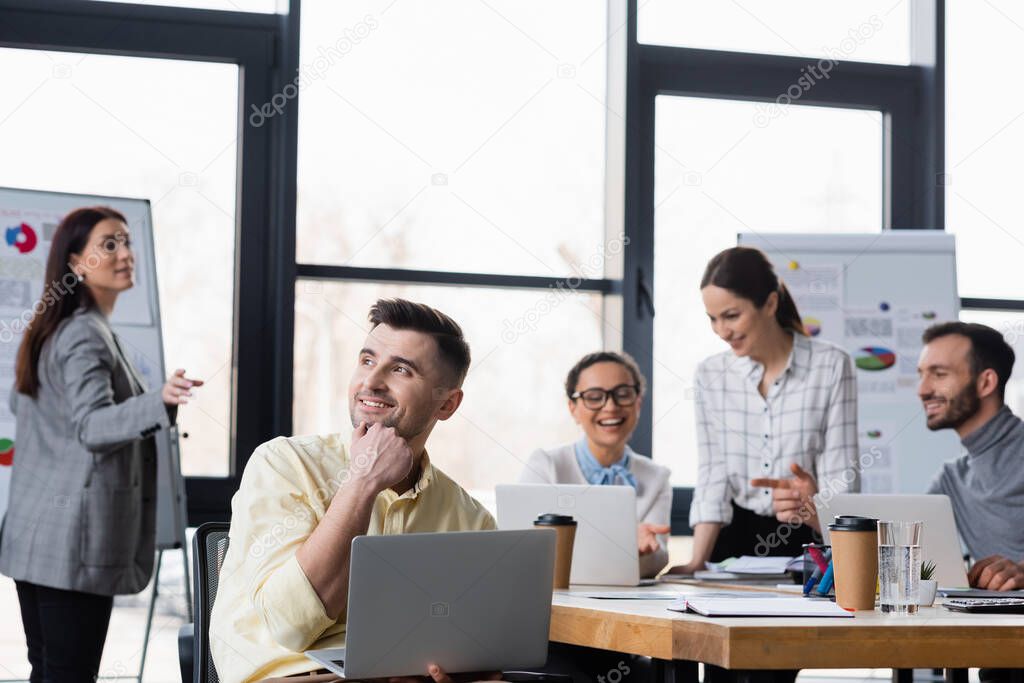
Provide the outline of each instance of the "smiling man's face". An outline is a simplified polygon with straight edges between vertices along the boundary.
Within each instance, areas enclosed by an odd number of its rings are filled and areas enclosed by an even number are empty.
[[[374,328],[366,338],[350,383],[350,415],[354,428],[362,422],[369,424],[378,423],[395,428],[398,435],[410,440],[430,430],[437,419],[446,419],[440,410],[454,389],[450,387],[440,360],[436,343],[430,335],[410,330],[399,330],[382,323]]]
[[[977,379],[972,372],[970,359],[971,341],[965,335],[949,334],[932,340],[922,348],[918,366],[919,380],[918,394],[924,406],[928,429],[935,430],[950,428],[956,429],[978,412],[981,404],[977,386]]]

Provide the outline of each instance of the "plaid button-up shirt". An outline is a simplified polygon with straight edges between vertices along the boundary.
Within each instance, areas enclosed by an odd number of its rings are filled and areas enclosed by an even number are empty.
[[[698,477],[690,513],[690,526],[704,522],[730,523],[732,518],[731,502],[762,515],[773,515],[771,489],[750,487],[750,479],[761,477],[791,477],[790,464],[795,462],[816,477],[820,491],[826,487],[835,493],[859,491],[856,381],[849,355],[836,345],[797,334],[786,368],[769,388],[766,398],[757,390],[764,373],[764,365],[728,351],[711,356],[699,365],[695,378],[698,443]]]

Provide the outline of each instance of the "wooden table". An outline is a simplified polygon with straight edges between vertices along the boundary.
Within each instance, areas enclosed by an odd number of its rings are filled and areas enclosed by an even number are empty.
[[[657,661],[664,680],[696,680],[696,661],[744,672],[743,680],[757,680],[757,671],[812,668],[946,668],[951,680],[964,680],[967,667],[1024,668],[1024,615],[982,615],[955,613],[938,606],[921,609],[917,615],[897,616],[876,611],[856,613],[853,619],[805,618],[711,618],[666,610],[666,600],[601,600],[582,597],[579,593],[624,590],[620,587],[574,586],[567,591],[556,591],[553,603],[550,637],[552,641],[652,657]],[[680,595],[707,592],[708,588],[664,584],[637,590],[677,591]]]

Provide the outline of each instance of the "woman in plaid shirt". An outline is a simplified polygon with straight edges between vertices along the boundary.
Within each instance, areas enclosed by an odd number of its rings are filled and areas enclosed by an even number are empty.
[[[746,246],[723,250],[709,262],[701,282],[702,297],[713,329],[731,348],[702,361],[695,376],[699,466],[689,523],[695,532],[691,563],[673,568],[673,573],[689,573],[704,568],[704,563],[742,555],[800,555],[802,543],[809,543],[820,528],[812,497],[817,491],[852,492],[859,490],[856,383],[849,354],[837,346],[808,336],[794,301],[763,252]]]

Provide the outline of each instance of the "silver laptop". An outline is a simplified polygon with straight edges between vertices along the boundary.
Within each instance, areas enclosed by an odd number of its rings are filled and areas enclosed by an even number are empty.
[[[570,579],[570,583],[633,586],[640,584],[637,539],[637,518],[635,490],[630,486],[612,486],[549,484],[512,484],[496,486],[497,521],[500,529],[531,529],[535,518],[546,513],[571,515],[577,522]]]
[[[923,521],[921,551],[922,562],[929,561],[936,563],[935,579],[940,587],[967,587],[968,582],[960,539],[957,530],[950,500],[944,495],[878,494],[835,494],[827,501],[819,494],[815,499],[825,544],[830,543],[827,525],[838,515],[856,515],[885,520]]]
[[[404,676],[426,676],[429,663],[435,663],[448,673],[504,670],[543,666],[547,658],[555,545],[554,530],[531,530],[409,534],[356,537],[352,542],[345,647],[306,651],[307,656],[341,677],[360,680]]]

